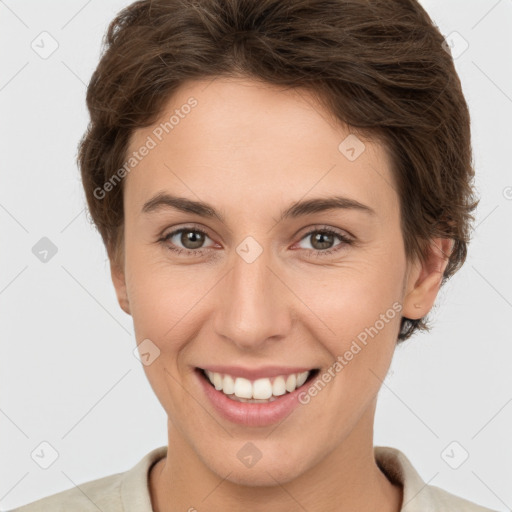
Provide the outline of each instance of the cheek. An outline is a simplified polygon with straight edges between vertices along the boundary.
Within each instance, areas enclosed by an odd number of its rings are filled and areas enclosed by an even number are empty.
[[[377,259],[351,265],[347,262],[344,267],[336,270],[331,277],[318,280],[313,290],[304,285],[300,292],[305,302],[318,316],[308,316],[307,328],[330,355],[332,364],[322,372],[325,379],[318,389],[328,388],[329,399],[333,412],[331,418],[333,433],[345,429],[356,421],[374,398],[389,368],[396,344],[401,316],[401,268],[394,263],[382,266]]]
[[[132,252],[127,254],[126,262],[127,276],[127,289],[137,342],[149,337],[158,347],[162,354],[176,354],[200,326],[198,315],[202,312],[201,302],[218,279],[210,270],[197,268],[192,266],[180,266],[173,264],[163,255],[155,254],[156,250],[145,250],[133,248]]]
[[[197,316],[199,299],[207,290],[203,291],[187,277],[186,272],[172,267],[162,260],[152,262],[142,254],[138,255],[134,252],[126,262],[126,268],[130,271],[127,283],[131,312],[137,344],[150,339],[149,346],[157,356],[150,364],[142,366],[147,378],[156,396],[171,419],[180,418],[179,411],[186,407],[188,398],[177,384],[182,378],[180,362],[186,357],[188,341],[194,337],[200,324]]]
[[[294,279],[297,286],[294,290],[314,314],[303,315],[302,319],[317,341],[323,345],[333,361],[342,361],[331,371],[337,376],[331,381],[334,385],[331,389],[344,396],[340,403],[357,405],[365,395],[368,400],[381,384],[377,376],[384,378],[395,348],[401,320],[402,281],[405,261],[401,259],[401,252],[393,254],[389,247],[383,246],[364,253],[348,257],[336,268],[326,268],[315,276],[314,284]]]
[[[376,258],[372,261],[346,261],[339,268],[325,269],[320,273],[316,273],[314,281],[301,279],[296,276],[292,278],[294,291],[316,316],[317,321],[322,320],[326,331],[339,340],[357,336],[358,332],[372,325],[396,303],[401,301],[402,271],[400,265],[393,261],[389,264],[380,258]]]

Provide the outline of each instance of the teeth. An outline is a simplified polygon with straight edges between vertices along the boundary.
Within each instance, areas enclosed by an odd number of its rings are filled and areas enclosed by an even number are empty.
[[[236,397],[233,393],[233,395],[228,395],[228,399],[229,398],[235,401],[249,403],[268,403],[273,401],[277,399],[278,398],[273,396],[268,399],[269,400],[252,399],[248,399]]]
[[[217,390],[221,390],[223,387],[223,382],[222,377],[220,374],[216,373],[214,373],[213,378],[213,383],[216,389]]]
[[[253,397],[252,390],[252,386],[251,381],[244,378],[236,378],[234,388],[234,393],[237,397],[250,399],[253,398],[260,398],[258,397]],[[215,378],[215,373],[214,376]]]
[[[304,373],[297,374],[296,386],[297,388],[303,385],[306,380],[308,376],[308,372],[302,372]]]
[[[279,376],[274,379],[274,381],[272,387],[272,394],[275,396],[280,396],[286,394],[285,379],[283,376]]]
[[[229,375],[225,375],[223,380],[223,384],[222,388],[224,393],[227,394],[234,394],[235,392],[235,382],[233,378]]]
[[[273,391],[271,381],[267,378],[262,378],[255,381],[252,385],[252,391],[254,398],[261,399],[267,399],[271,397]]]
[[[290,374],[287,378],[286,382],[285,387],[288,392],[291,392],[296,389],[296,381],[297,379],[295,374]]]
[[[310,373],[310,371],[294,374],[278,376],[273,378],[263,378],[253,381],[240,377],[234,377],[230,375],[213,372],[207,370],[206,373],[208,378],[217,390],[221,391],[235,400],[246,402],[272,401],[277,397],[293,391],[304,384]]]

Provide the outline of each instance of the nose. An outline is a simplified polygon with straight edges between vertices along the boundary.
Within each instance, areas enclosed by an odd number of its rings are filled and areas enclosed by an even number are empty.
[[[234,258],[234,263],[230,271],[225,278],[217,298],[219,302],[215,310],[214,328],[218,336],[234,344],[242,351],[263,352],[267,345],[284,338],[288,335],[292,327],[292,321],[293,295],[286,286],[284,276],[280,275],[277,265],[271,263],[270,251],[264,250],[256,260],[249,263],[237,254]]]

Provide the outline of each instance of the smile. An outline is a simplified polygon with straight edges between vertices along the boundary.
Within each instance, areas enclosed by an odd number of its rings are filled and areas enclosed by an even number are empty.
[[[241,402],[260,403],[272,402],[281,396],[294,391],[303,385],[316,370],[311,370],[298,373],[293,373],[286,375],[280,375],[270,378],[263,378],[252,380],[242,377],[238,377],[228,374],[223,374],[206,370],[203,371],[210,383],[214,386],[216,390],[222,392],[233,400]]]
[[[307,369],[303,367],[291,367],[280,366],[252,369],[233,366],[223,366],[213,365],[205,368],[196,367],[194,372],[201,390],[205,397],[218,415],[228,421],[247,427],[265,427],[284,420],[295,409],[301,406],[299,396],[309,384],[320,372],[319,368]]]

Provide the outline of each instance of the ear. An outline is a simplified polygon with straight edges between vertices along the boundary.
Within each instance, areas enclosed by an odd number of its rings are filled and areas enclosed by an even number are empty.
[[[447,238],[435,238],[430,242],[424,264],[416,259],[409,269],[405,287],[406,292],[404,297],[402,315],[410,319],[419,319],[425,316],[431,309],[434,303],[441,285],[442,277],[449,260],[449,257],[453,248],[453,239]]]
[[[109,258],[110,262],[110,267],[112,282],[113,282],[119,304],[125,313],[131,314],[130,310],[125,277],[124,269],[116,258]]]

